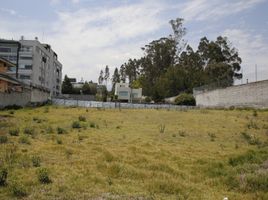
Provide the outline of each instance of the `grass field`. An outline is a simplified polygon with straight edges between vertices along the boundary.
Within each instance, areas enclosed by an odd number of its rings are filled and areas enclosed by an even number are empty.
[[[268,199],[268,111],[238,110],[198,110],[180,111],[158,110],[109,110],[78,108],[68,108],[49,106],[40,108],[0,111],[0,199],[10,199],[21,198],[34,200],[51,199],[149,199],[209,199],[214,200],[223,198],[248,200],[257,199]]]

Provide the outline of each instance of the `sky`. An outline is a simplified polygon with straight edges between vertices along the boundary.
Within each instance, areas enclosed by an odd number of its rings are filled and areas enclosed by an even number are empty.
[[[210,40],[215,40],[219,35],[227,36],[232,45],[237,49],[242,60],[243,80],[236,81],[236,84],[246,83],[247,79],[250,83],[256,80],[255,72],[257,67],[257,80],[268,79],[268,0],[0,0],[0,38],[19,40],[22,34],[26,40],[38,37],[40,42],[50,44],[58,56],[59,61],[63,64],[63,74],[74,78],[97,82],[100,71],[108,65],[112,76],[115,67],[119,67],[130,58],[140,58],[143,54],[141,48],[152,41],[170,35],[172,31],[169,21],[179,17],[184,19],[184,25],[187,29],[186,40],[196,50],[200,39],[205,36]]]

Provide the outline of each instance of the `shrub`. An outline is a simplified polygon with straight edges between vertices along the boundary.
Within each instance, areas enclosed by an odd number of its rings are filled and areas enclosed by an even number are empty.
[[[175,100],[175,104],[178,105],[182,105],[195,106],[196,103],[195,100],[194,96],[191,94],[183,93],[179,95]]]
[[[49,127],[46,127],[46,133],[50,134],[54,132],[52,127],[51,126],[47,126]]]
[[[185,137],[186,135],[185,131],[179,131],[179,135],[182,137]]]
[[[1,167],[0,170],[0,186],[5,186],[7,182],[8,171],[7,168],[3,167]]]
[[[251,121],[247,124],[247,128],[250,129],[259,129],[258,125],[256,124],[257,123],[252,120],[249,120]]]
[[[11,184],[9,188],[10,192],[16,197],[23,197],[27,196],[27,192],[25,188],[21,183],[15,182]]]
[[[64,129],[60,127],[57,127],[57,133],[60,134],[64,134],[68,132]]]
[[[52,181],[49,176],[49,172],[47,168],[41,168],[37,170],[37,174],[39,182],[43,184],[48,184],[52,182]]]
[[[30,135],[34,135],[34,133],[35,133],[33,128],[29,127],[25,127],[24,130],[24,134]]]
[[[41,123],[42,121],[43,120],[37,117],[33,117],[33,121],[38,122],[36,123]]]
[[[49,112],[49,108],[47,107],[44,108],[44,113],[48,113]]]
[[[31,143],[29,139],[26,135],[24,135],[19,138],[19,143],[24,144],[29,144],[30,146]]]
[[[165,131],[165,124],[161,124],[159,127],[159,131],[160,133],[164,133]]]
[[[95,128],[96,126],[97,125],[93,122],[90,122],[90,128]]]
[[[15,111],[11,110],[10,109],[9,114],[13,114],[12,115],[15,113],[13,112]]]
[[[86,122],[86,117],[84,116],[79,116],[78,120],[79,118],[79,121],[84,122]]]
[[[247,144],[254,145],[261,145],[262,143],[259,138],[255,137],[257,136],[252,136],[245,132],[242,132],[241,134],[244,139],[249,143]]]
[[[1,135],[0,138],[0,144],[7,143],[8,139],[7,136],[3,135]]]
[[[153,100],[151,98],[147,96],[146,98],[145,96],[145,102],[148,103],[149,103]]]
[[[256,163],[261,163],[267,156],[267,152],[261,152],[263,151],[255,152],[257,151],[250,150],[244,154],[234,157],[229,158],[229,164],[232,166],[243,165],[245,163],[249,164]]]
[[[211,141],[215,141],[216,135],[213,133],[208,133],[208,137],[209,136]]]
[[[256,110],[253,111],[253,116],[256,117],[258,116],[258,114]]]
[[[9,109],[17,110],[22,108],[22,106],[20,106],[13,104],[14,105],[9,105],[4,107],[4,109],[11,110]]]
[[[57,145],[58,144],[62,144],[63,143],[61,139],[60,138],[56,138]]]
[[[65,153],[67,158],[69,159],[73,154],[73,151],[70,149],[66,149]]]
[[[34,167],[40,167],[41,159],[39,156],[33,156],[32,159],[32,163]]]
[[[81,124],[77,121],[74,121],[72,124],[72,128],[81,128]]]
[[[12,136],[18,136],[19,134],[19,129],[17,128],[13,129],[11,129],[9,130],[9,134]]]

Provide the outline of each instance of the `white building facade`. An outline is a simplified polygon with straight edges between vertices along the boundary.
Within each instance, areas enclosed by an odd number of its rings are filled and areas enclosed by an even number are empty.
[[[130,88],[128,83],[116,83],[115,86],[115,95],[117,95],[117,99],[119,100],[131,102],[134,101],[140,101],[142,97],[142,88],[135,89],[131,88]]]
[[[61,94],[62,70],[62,64],[58,61],[58,57],[56,53],[52,50],[50,45],[40,43],[37,38],[34,40],[25,40],[22,38],[18,41],[9,42],[5,40],[0,40],[0,56],[7,59],[17,65],[17,71],[13,70],[9,73],[12,77],[16,77],[23,82],[28,85],[45,90],[49,91],[51,96],[57,96]],[[18,42],[18,46],[14,45]]]

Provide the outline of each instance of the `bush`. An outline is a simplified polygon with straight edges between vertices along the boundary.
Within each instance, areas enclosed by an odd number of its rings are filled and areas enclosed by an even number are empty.
[[[159,127],[159,131],[160,133],[164,133],[165,131],[165,124],[161,124]]]
[[[34,167],[40,167],[41,159],[39,156],[33,156],[32,159],[32,163]]]
[[[57,133],[60,134],[65,134],[67,131],[64,129],[60,127],[57,127]]]
[[[208,133],[208,135],[210,138],[210,139],[212,142],[215,141],[216,135],[213,133]]]
[[[96,126],[97,125],[93,122],[90,123],[90,128],[95,128]]]
[[[31,143],[29,139],[26,135],[24,135],[19,138],[19,143],[24,144],[31,144]]]
[[[20,106],[13,104],[14,105],[9,105],[4,107],[4,109],[8,110],[12,109],[13,110],[17,110],[22,108],[22,106]]]
[[[3,167],[1,167],[0,170],[0,186],[5,186],[7,182],[8,171],[7,168]]]
[[[15,113],[13,112],[15,111],[11,110],[10,109],[9,114],[13,115]]]
[[[234,167],[235,166],[242,165],[246,163],[248,164],[252,164],[254,163],[259,164],[264,161],[267,157],[268,155],[266,151],[256,151],[250,150],[244,154],[234,157],[229,158],[229,164]]]
[[[46,133],[50,134],[54,132],[52,127],[51,126],[47,126],[49,127],[46,127]]]
[[[149,103],[153,100],[151,98],[147,96],[146,98],[145,96],[145,102],[148,103]]]
[[[183,93],[179,95],[175,100],[175,104],[178,105],[182,105],[195,106],[196,104],[196,102],[194,96],[191,94]]]
[[[77,121],[74,121],[72,124],[72,128],[81,128],[81,124]]]
[[[19,134],[19,129],[17,128],[15,129],[11,129],[9,130],[9,134],[12,136],[18,136]]]
[[[253,111],[253,116],[256,117],[258,116],[258,114],[256,110]]]
[[[185,131],[179,131],[179,135],[182,137],[186,137],[186,135]]]
[[[52,181],[49,176],[49,172],[47,168],[41,168],[37,170],[37,174],[39,182],[43,184],[48,184],[52,182]]]
[[[249,143],[247,144],[254,145],[261,145],[262,143],[259,138],[255,137],[257,136],[252,136],[245,132],[242,132],[241,134],[244,139]]]
[[[34,135],[34,133],[35,133],[33,128],[29,127],[25,127],[24,130],[24,134],[30,135]]]
[[[49,111],[49,107],[45,107],[44,109],[44,113],[48,113]]]
[[[84,116],[79,116],[78,120],[79,118],[79,121],[86,122],[86,117]]]
[[[22,184],[15,182],[17,183],[13,183],[11,184],[9,189],[12,194],[17,197],[23,197],[27,196],[27,192],[25,188]]]
[[[61,139],[62,138],[56,138],[57,145],[58,144],[62,144],[63,143]]]
[[[0,144],[7,143],[8,139],[7,136],[3,135],[1,135],[0,138]]]

